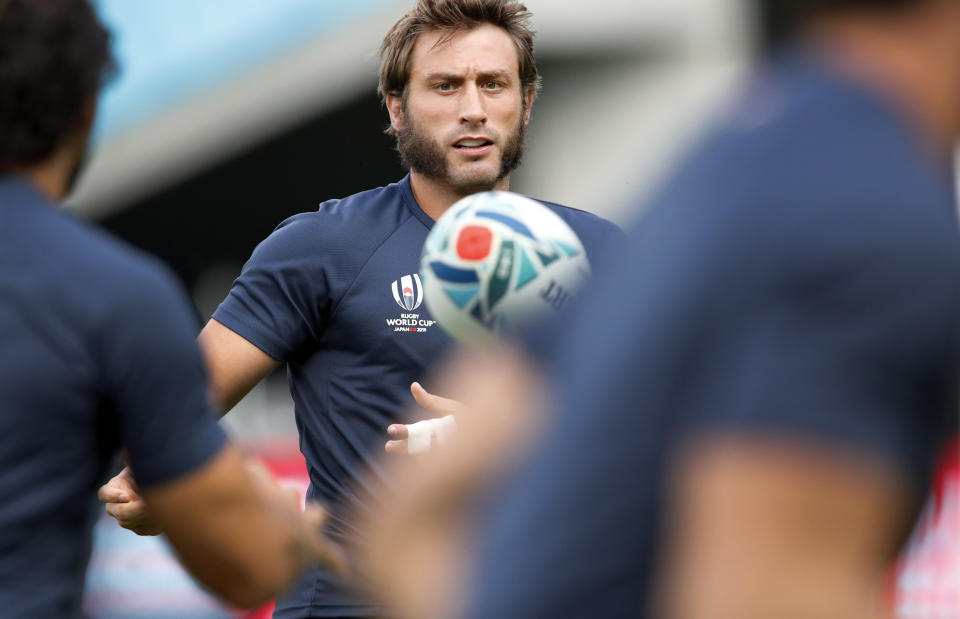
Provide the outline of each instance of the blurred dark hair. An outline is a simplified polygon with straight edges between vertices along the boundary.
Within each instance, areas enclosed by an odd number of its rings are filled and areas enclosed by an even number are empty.
[[[65,137],[80,127],[89,103],[96,97],[101,84],[114,68],[109,33],[100,22],[87,0],[0,0],[0,172],[14,167],[38,163],[53,154]]]
[[[892,10],[921,4],[927,0],[754,0],[759,18],[761,33],[761,43],[764,50],[769,51],[776,48],[779,44],[793,36],[807,21],[816,16],[833,11],[860,9]]]

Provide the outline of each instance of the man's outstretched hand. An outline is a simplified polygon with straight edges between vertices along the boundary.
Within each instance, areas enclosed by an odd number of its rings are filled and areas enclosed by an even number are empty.
[[[434,447],[436,443],[446,440],[455,428],[454,415],[460,413],[464,407],[460,402],[430,393],[419,382],[412,382],[411,392],[416,402],[426,412],[424,421],[413,424],[392,424],[386,430],[391,439],[385,443],[385,452],[393,454],[401,454],[422,453]]]

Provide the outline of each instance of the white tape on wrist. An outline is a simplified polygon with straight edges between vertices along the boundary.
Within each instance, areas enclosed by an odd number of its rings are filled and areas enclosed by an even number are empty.
[[[448,415],[440,418],[430,419],[406,425],[407,431],[407,440],[408,454],[420,454],[428,452],[434,444],[439,445],[446,444],[456,429],[456,423],[453,415]]]

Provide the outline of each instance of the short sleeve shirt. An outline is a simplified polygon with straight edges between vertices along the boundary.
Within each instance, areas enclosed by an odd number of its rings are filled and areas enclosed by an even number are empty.
[[[198,322],[169,273],[154,262],[49,203],[27,183],[0,176],[0,430],[0,610],[8,617],[71,617],[79,615],[84,569],[89,556],[90,536],[98,509],[94,491],[105,479],[110,459],[125,446],[138,482],[146,487],[174,480],[203,465],[224,446],[225,437],[208,405],[203,365],[195,341]]]
[[[361,482],[370,473],[376,479],[388,424],[407,421],[400,414],[413,403],[409,388],[414,380],[424,381],[431,365],[441,359],[451,342],[423,305],[418,272],[422,246],[434,222],[416,203],[407,177],[398,183],[320,204],[319,210],[290,217],[258,246],[213,318],[287,366],[300,440],[311,482],[309,498],[321,500],[331,508],[330,533],[346,543],[354,543],[356,533],[347,514],[375,508],[376,498]],[[278,617],[296,617],[314,613],[363,615],[382,612],[362,600],[362,592],[352,591],[319,569],[278,605]],[[592,214],[545,202],[578,233],[591,261],[597,260],[623,234],[616,226]],[[408,286],[413,294],[407,302],[401,292]]]

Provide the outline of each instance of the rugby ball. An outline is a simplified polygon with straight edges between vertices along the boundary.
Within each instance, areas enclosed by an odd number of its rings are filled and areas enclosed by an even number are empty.
[[[424,301],[433,318],[456,340],[471,345],[482,345],[498,335],[513,334],[563,309],[590,276],[590,266],[580,239],[560,217],[547,207],[527,197],[512,192],[484,192],[469,196],[457,202],[438,219],[427,238],[421,256],[420,276],[424,291]]]

